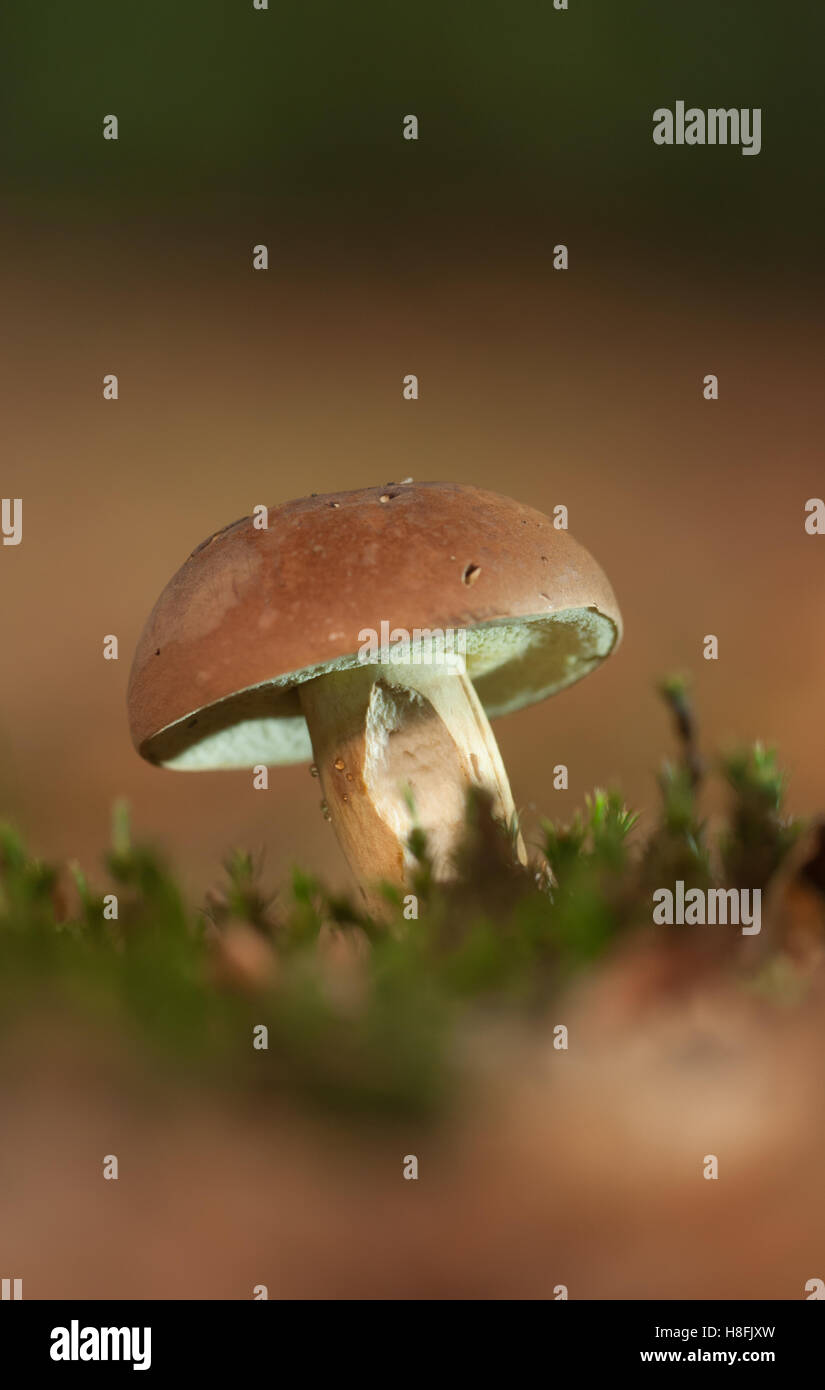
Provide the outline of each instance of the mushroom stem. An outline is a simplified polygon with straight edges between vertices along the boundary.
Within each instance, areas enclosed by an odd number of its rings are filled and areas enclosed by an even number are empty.
[[[471,787],[484,789],[492,799],[493,814],[508,825],[515,824],[516,813],[506,773],[494,735],[472,683],[464,672],[445,666],[373,664],[331,672],[298,687],[328,810],[342,849],[370,907],[380,902],[370,888],[383,879],[403,889],[413,860],[406,843],[415,824],[425,830],[435,878],[445,881],[454,875],[454,856],[465,832],[467,792]],[[520,834],[515,845],[520,862],[527,862]]]

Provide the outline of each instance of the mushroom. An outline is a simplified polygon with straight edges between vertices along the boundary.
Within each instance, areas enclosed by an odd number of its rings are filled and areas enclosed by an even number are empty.
[[[268,766],[311,761],[320,778],[325,810],[369,906],[375,907],[374,885],[383,880],[403,889],[412,863],[407,841],[414,824],[424,828],[436,877],[448,879],[464,829],[466,796],[471,787],[488,793],[495,816],[512,828],[519,859],[525,860],[508,779],[489,721],[551,695],[585,675],[608,655],[621,637],[621,618],[610,584],[589,553],[542,514],[507,498],[471,486],[423,482],[308,497],[270,508],[266,516],[238,520],[200,544],[162,592],[139,640],[130,677],[128,700],[132,736],[138,752],[152,763],[183,770]]]

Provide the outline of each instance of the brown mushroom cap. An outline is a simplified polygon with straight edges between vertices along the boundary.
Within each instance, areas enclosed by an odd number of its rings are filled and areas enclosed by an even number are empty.
[[[382,620],[401,630],[467,630],[466,669],[490,718],[542,699],[579,679],[602,661],[621,638],[621,618],[611,586],[590,554],[544,515],[513,500],[470,486],[442,483],[415,483],[363,489],[291,501],[269,509],[267,529],[257,529],[249,516],[221,530],[200,544],[162,592],[139,640],[130,677],[128,701],[132,737],[140,754],[152,762],[183,768],[231,767],[298,762],[312,758],[311,745],[295,687],[317,676],[356,665],[365,629],[380,633]]]

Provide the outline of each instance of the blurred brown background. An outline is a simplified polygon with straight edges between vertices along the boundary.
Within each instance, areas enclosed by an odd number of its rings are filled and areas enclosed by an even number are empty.
[[[760,737],[779,743],[797,811],[825,803],[823,738],[825,540],[804,533],[804,501],[825,491],[814,59],[822,22],[812,15],[774,16],[772,6],[692,7],[570,10],[424,5],[413,26],[401,8],[312,6],[301,18],[214,3],[118,13],[90,0],[68,14],[47,5],[43,23],[12,6],[7,96],[16,134],[6,153],[7,214],[0,265],[4,311],[2,496],[24,498],[24,544],[1,550],[0,804],[43,854],[96,863],[116,796],[131,801],[137,831],[163,842],[197,893],[231,844],[265,847],[273,880],[295,861],[345,882],[345,871],[306,768],[273,771],[268,792],[254,791],[248,773],[174,774],[143,766],[129,744],[124,697],[133,644],[160,589],[201,538],[262,502],[410,477],[474,482],[547,510],[567,504],[571,532],[594,552],[614,584],[626,621],[624,646],[592,680],[497,726],[517,802],[528,812],[566,817],[594,784],[617,784],[642,809],[656,796],[651,772],[671,739],[652,682],[675,667],[693,672],[706,744]],[[651,144],[651,110],[679,99],[763,107],[763,153],[746,159],[735,149],[658,149]],[[406,112],[421,118],[418,144],[400,138]],[[270,270],[252,272],[251,247],[269,245]],[[570,766],[570,791],[552,791],[555,763]],[[102,117],[119,114],[120,141],[102,140]],[[119,375],[120,400],[103,401],[103,374]],[[119,636],[120,661],[102,660],[103,635]],[[704,634],[719,636],[720,661],[702,660]],[[552,247],[569,245],[570,270],[552,270]],[[402,400],[402,377],[419,375],[420,400]],[[718,374],[720,401],[703,400],[702,378]]]

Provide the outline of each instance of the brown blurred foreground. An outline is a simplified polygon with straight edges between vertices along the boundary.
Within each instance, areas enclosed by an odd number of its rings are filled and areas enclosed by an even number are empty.
[[[570,1031],[570,1051],[555,1051],[551,1036],[480,1030],[466,1040],[467,1093],[462,1112],[446,1128],[344,1129],[279,1108],[212,1099],[153,1078],[133,1059],[51,1020],[18,1035],[0,1063],[4,1126],[15,1142],[0,1149],[0,1229],[5,1269],[24,1280],[25,1298],[252,1298],[254,1285],[267,1284],[270,1298],[554,1298],[556,1286],[566,1285],[571,1298],[804,1298],[806,1281],[824,1276],[825,1214],[821,1184],[825,1099],[817,1058],[823,1055],[822,966],[815,968],[806,1002],[777,1005],[703,978],[671,988],[665,951],[618,960],[583,995],[556,1010]],[[103,1157],[118,1155],[119,1181],[102,1180]],[[419,1181],[403,1180],[403,1158],[419,1157]],[[705,1155],[718,1156],[719,1181],[703,1179]]]

